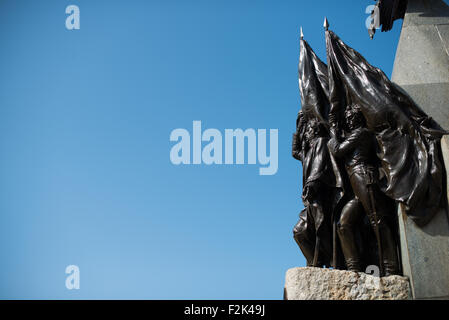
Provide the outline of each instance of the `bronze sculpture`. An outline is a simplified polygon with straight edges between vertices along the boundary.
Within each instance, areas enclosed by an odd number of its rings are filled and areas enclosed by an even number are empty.
[[[389,80],[381,70],[372,66],[357,52],[348,46],[329,29],[325,19],[327,57],[327,65],[320,60],[301,36],[301,53],[299,67],[299,80],[302,108],[298,116],[292,149],[293,157],[303,162],[303,200],[305,208],[300,215],[300,220],[294,229],[294,237],[305,257],[309,266],[331,266],[335,268],[362,271],[369,265],[378,264],[382,276],[401,273],[396,212],[396,204],[403,205],[408,216],[419,226],[423,226],[431,220],[436,211],[445,206],[446,202],[443,161],[439,143],[445,132],[429,117],[398,87]],[[328,148],[321,148],[325,141]]]
[[[300,90],[303,109],[298,113],[296,131],[293,137],[292,156],[303,163],[303,187],[302,198],[305,208],[300,214],[300,219],[293,231],[295,240],[306,258],[308,266],[331,266],[333,258],[332,241],[332,226],[333,212],[338,202],[341,197],[337,179],[333,173],[331,158],[327,145],[329,139],[328,124],[326,119],[329,112],[329,102],[327,98],[328,86],[327,76],[328,72],[327,67],[316,55],[301,35],[300,48],[300,61],[298,65]]]
[[[293,156],[298,160],[302,161],[303,165],[303,192],[302,199],[305,205],[306,209],[301,212],[300,216],[300,220],[294,229],[294,237],[305,256],[310,266],[330,266],[331,256],[332,256],[330,230],[331,208],[326,198],[329,194],[333,184],[332,178],[332,168],[330,167],[329,156],[327,145],[329,138],[324,127],[315,119],[305,120],[304,117],[300,117],[300,126],[294,139],[293,152]],[[301,128],[301,124],[305,124],[304,128]],[[315,238],[315,241],[311,241],[311,239]]]
[[[341,243],[347,269],[353,271],[362,271],[360,257],[355,239],[354,228],[358,219],[360,219],[362,212],[366,213],[375,234],[378,248],[379,266],[381,274],[389,275],[398,273],[398,260],[396,250],[396,245],[391,228],[392,223],[388,220],[393,219],[394,212],[387,197],[381,191],[378,185],[379,180],[376,161],[374,136],[364,125],[364,120],[359,107],[353,104],[346,109],[346,126],[349,132],[348,136],[340,143],[335,136],[328,144],[330,150],[337,157],[344,158],[344,162],[354,195],[342,209],[338,225],[338,233]]]
[[[377,28],[381,27],[381,31],[384,32],[391,30],[393,26],[394,21],[398,19],[403,19],[407,8],[408,0],[377,0],[375,7],[371,15],[372,22],[368,31],[371,39],[373,39],[375,33]]]

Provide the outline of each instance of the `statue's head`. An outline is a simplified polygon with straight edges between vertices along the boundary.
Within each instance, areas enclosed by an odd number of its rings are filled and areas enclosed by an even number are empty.
[[[323,125],[316,119],[314,118],[310,118],[307,122],[306,134],[306,138],[309,140],[319,136],[323,136],[325,133],[325,129]]]
[[[359,105],[355,104],[354,104],[350,106],[349,105],[345,112],[346,122],[347,126],[349,130],[353,130],[360,127],[364,125],[365,121],[364,117],[362,113]]]

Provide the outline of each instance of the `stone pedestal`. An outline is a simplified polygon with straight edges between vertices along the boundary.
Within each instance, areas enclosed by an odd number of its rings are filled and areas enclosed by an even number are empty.
[[[426,113],[433,118],[445,129],[449,130],[449,7],[441,0],[408,0],[408,7],[404,20],[395,60],[392,81],[401,86]],[[400,206],[398,212],[399,218],[402,260],[404,274],[410,279],[413,299],[449,299],[449,220],[447,210],[441,210],[425,228],[418,228],[404,213]],[[449,137],[445,136],[442,141],[442,147],[447,173],[449,172]]]
[[[397,276],[392,276],[380,278],[376,276],[348,271],[319,268],[306,267],[304,268],[292,268],[287,271],[286,276],[284,294],[284,299],[289,300],[405,300],[410,298],[409,280],[405,277]]]

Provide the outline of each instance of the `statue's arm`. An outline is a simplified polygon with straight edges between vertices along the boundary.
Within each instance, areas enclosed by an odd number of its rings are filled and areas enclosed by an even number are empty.
[[[292,144],[292,156],[296,159],[300,161],[304,160],[303,159],[302,154],[302,146],[299,137],[298,138],[299,133],[297,132],[296,131],[293,135]]]
[[[341,143],[338,142],[337,139],[333,138],[328,142],[328,147],[330,151],[334,156],[338,157],[342,157],[346,154],[354,150],[357,146],[360,140],[360,134],[354,132],[346,139]]]

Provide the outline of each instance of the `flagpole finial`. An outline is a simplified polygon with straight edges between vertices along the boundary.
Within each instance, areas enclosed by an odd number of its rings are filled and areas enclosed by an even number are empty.
[[[328,31],[329,25],[329,23],[326,16],[324,20],[324,25],[323,25],[325,29],[325,31]]]
[[[302,41],[304,37],[302,25],[300,28],[300,38]]]

